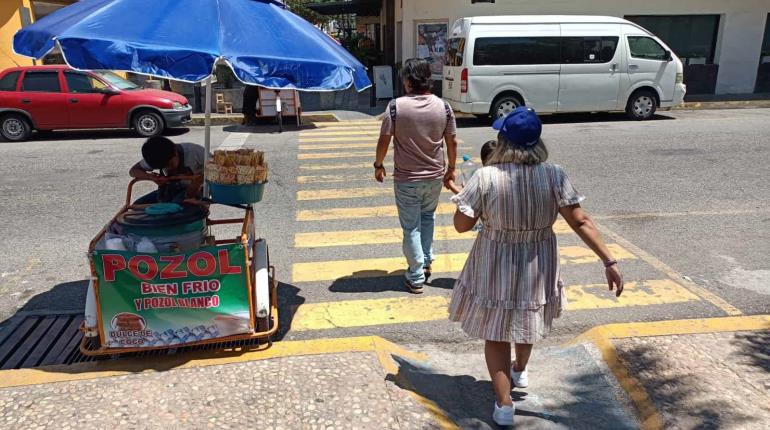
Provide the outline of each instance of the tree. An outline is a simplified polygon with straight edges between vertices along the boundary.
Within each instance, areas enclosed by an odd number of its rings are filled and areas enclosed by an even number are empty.
[[[307,3],[315,3],[318,1],[306,0],[286,0],[285,3],[290,11],[300,16],[306,20],[316,25],[324,24],[328,22],[329,18],[323,15],[317,13],[306,6]]]

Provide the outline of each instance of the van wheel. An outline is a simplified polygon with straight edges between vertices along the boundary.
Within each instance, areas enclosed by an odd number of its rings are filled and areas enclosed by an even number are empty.
[[[506,116],[512,111],[518,107],[525,105],[520,99],[515,96],[509,95],[511,96],[504,96],[498,99],[494,104],[491,112],[493,120],[497,120]]]
[[[134,116],[133,126],[138,135],[145,137],[151,137],[160,135],[164,130],[165,126],[163,120],[160,115],[152,111],[147,110],[139,112]]]
[[[645,90],[641,90],[636,92],[629,98],[626,109],[626,113],[631,119],[639,121],[653,119],[657,106],[657,101],[655,96],[651,91]]]
[[[0,120],[0,133],[5,140],[15,142],[20,142],[25,141],[30,137],[32,130],[30,123],[23,115],[17,114],[6,114]]]

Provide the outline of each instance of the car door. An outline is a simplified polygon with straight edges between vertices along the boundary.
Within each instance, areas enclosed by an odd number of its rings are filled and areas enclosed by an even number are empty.
[[[99,79],[89,73],[74,71],[65,71],[64,75],[67,87],[67,108],[70,126],[74,128],[99,128],[125,126],[125,112],[120,108],[118,99],[121,95]]]
[[[562,24],[561,74],[559,84],[559,112],[606,111],[616,110],[619,106],[619,94],[622,72],[621,66],[622,52],[620,48],[620,25],[580,24]]]
[[[56,128],[67,128],[68,122],[67,107],[65,101],[66,96],[61,90],[60,72],[56,70],[27,70],[24,75],[20,91],[18,95],[19,100],[18,107],[30,113],[38,129],[50,130]]]
[[[626,34],[629,55],[627,71],[629,77],[631,90],[644,85],[655,88],[663,101],[669,101],[673,99],[677,69],[677,62],[672,61],[671,53],[652,36],[641,34]]]

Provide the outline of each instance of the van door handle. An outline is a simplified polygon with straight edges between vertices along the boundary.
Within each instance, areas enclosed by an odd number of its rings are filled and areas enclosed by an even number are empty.
[[[638,70],[639,68],[639,66],[634,64],[630,64],[629,66],[629,70]]]

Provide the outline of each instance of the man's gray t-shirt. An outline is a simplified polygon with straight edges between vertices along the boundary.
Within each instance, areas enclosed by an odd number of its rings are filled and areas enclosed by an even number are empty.
[[[431,94],[426,95],[409,95],[392,100],[390,104],[396,103],[396,121],[392,121],[390,115],[391,105],[387,109],[382,123],[380,135],[394,136],[394,181],[399,182],[409,182],[442,179],[445,173],[445,159],[443,147],[444,135],[456,135],[456,125],[454,113],[450,107],[441,99]]]
[[[182,157],[183,159],[180,168],[189,168],[193,175],[199,175],[203,174],[206,156],[206,152],[204,147],[193,143],[181,143],[176,146],[182,150]],[[140,166],[147,171],[155,170],[144,160],[141,160]],[[168,175],[168,172],[163,169],[164,175]]]

